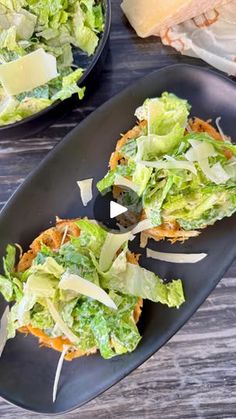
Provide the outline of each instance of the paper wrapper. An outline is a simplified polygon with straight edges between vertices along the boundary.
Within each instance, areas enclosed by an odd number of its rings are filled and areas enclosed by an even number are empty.
[[[166,45],[170,45],[183,54],[194,57],[199,57],[216,68],[230,75],[236,76],[236,0],[235,0],[183,23],[174,26],[166,30],[161,31],[161,35],[162,42]]]

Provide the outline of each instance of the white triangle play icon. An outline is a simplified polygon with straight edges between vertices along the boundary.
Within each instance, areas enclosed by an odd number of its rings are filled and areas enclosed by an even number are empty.
[[[113,201],[110,201],[110,218],[114,218],[128,211],[129,210],[125,207]]]

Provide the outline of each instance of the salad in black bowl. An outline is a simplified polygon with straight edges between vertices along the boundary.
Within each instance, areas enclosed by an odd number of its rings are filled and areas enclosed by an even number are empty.
[[[49,111],[54,110],[60,106],[62,102],[76,94],[79,99],[83,99],[85,88],[85,79],[91,71],[100,57],[108,38],[110,23],[110,17],[109,8],[106,2],[99,0],[39,0],[2,0],[0,4],[0,134],[11,136],[29,135],[29,130],[35,132],[46,123],[50,123]],[[37,117],[41,117],[40,124],[37,123]]]

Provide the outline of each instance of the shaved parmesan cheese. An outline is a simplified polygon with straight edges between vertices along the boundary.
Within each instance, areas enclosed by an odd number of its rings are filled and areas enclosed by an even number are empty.
[[[131,235],[132,236],[130,232],[126,232],[128,233],[119,234],[115,234],[109,233],[107,235],[101,251],[99,262],[99,266],[101,270],[103,272],[107,271],[110,267],[117,252],[126,241],[130,240]]]
[[[7,329],[8,323],[9,310],[9,306],[8,305],[5,309],[1,319],[0,326],[1,324],[0,333],[0,358],[1,356],[7,341],[7,337],[8,333]]]
[[[62,238],[60,247],[63,246],[64,243],[68,232],[69,227],[67,224],[64,230],[63,237]]]
[[[167,262],[174,263],[195,263],[200,261],[206,257],[208,255],[205,253],[193,254],[173,253],[169,253],[154,251],[151,249],[147,248],[146,251],[146,255],[151,258]]]
[[[89,178],[81,181],[77,181],[77,185],[79,186],[81,195],[81,199],[84,206],[88,206],[87,205],[92,199],[93,198],[92,189],[93,178]]]
[[[206,177],[214,183],[217,184],[223,184],[227,182],[230,178],[230,175],[224,170],[222,166],[219,162],[210,167],[208,160],[209,159],[199,160],[199,166]]]
[[[65,272],[62,277],[59,283],[59,288],[63,290],[70,290],[94,299],[100,302],[108,307],[113,309],[117,309],[116,305],[106,292],[100,287],[89,281],[83,278],[78,275]]]
[[[132,229],[132,234],[134,235],[146,230],[153,228],[153,225],[150,219],[145,219],[141,221]]]
[[[215,122],[216,124],[216,126],[223,140],[226,141],[227,139],[220,125],[221,117],[217,117]]]
[[[140,161],[140,163],[148,167],[152,167],[160,170],[164,169],[168,170],[169,169],[177,169],[181,170],[182,169],[191,171],[192,173],[196,175],[197,173],[197,171],[193,163],[188,161],[182,161],[174,160],[175,159],[168,161]]]
[[[53,403],[55,402],[57,394],[58,385],[60,377],[63,364],[64,358],[69,348],[68,344],[63,346],[63,351],[62,351],[58,362],[56,371],[54,380],[53,389]]]
[[[0,65],[0,80],[4,88],[8,95],[15,95],[29,91],[46,83],[58,76],[56,62],[56,58],[52,55],[45,52],[43,48],[39,49],[18,59],[5,64]]]
[[[127,187],[135,192],[139,191],[138,190],[138,188],[133,182],[126,178],[120,175],[117,175],[115,178],[114,185]]]
[[[185,154],[185,156],[188,160],[193,162],[202,160],[207,158],[210,157],[216,156],[217,154],[215,150],[213,145],[208,143],[196,140],[190,140],[189,142],[192,146]]]
[[[65,337],[67,337],[70,341],[74,343],[78,343],[78,338],[70,329],[63,320],[60,315],[55,306],[51,300],[47,298],[46,300],[47,302],[48,309],[54,321]]]

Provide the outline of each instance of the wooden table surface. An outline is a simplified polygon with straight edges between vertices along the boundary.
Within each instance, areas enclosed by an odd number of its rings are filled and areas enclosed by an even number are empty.
[[[236,267],[236,263],[229,270],[216,289],[189,322],[158,352],[154,356],[121,382],[93,401],[73,413],[64,416],[71,418],[91,419],[95,417],[104,419],[111,418],[168,418],[183,419],[206,418],[215,419],[236,418]],[[172,49],[163,46],[158,38],[138,39],[122,16],[118,0],[112,0],[112,26],[110,48],[104,70],[98,81],[97,90],[85,100],[81,107],[72,111],[66,117],[35,137],[13,141],[6,139],[0,141],[0,207],[2,207],[8,198],[49,151],[53,147],[83,118],[112,96],[134,80],[156,69],[172,63],[183,62],[205,65],[202,61],[181,56]],[[0,399],[0,417],[13,418],[32,418],[39,416],[21,410]]]

